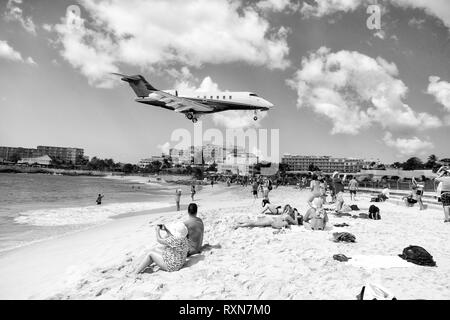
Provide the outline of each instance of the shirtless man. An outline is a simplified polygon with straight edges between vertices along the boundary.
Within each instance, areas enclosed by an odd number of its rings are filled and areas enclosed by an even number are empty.
[[[188,207],[188,218],[184,222],[184,223],[188,230],[188,236],[187,236],[189,244],[189,249],[188,256],[198,253],[201,251],[203,239],[204,229],[204,225],[202,219],[197,217],[197,205],[194,203],[190,203]]]

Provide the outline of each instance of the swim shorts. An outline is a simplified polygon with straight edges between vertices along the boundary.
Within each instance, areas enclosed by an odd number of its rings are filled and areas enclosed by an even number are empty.
[[[441,195],[441,201],[444,207],[445,206],[450,206],[450,192],[442,192]]]

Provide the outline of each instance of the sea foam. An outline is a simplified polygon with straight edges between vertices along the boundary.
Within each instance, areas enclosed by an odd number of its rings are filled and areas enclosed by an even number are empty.
[[[80,207],[76,207],[52,209],[43,209],[26,211],[19,214],[19,216],[14,219],[16,223],[38,226],[61,226],[70,225],[89,224],[101,222],[107,220],[112,217],[122,214],[131,213],[161,208],[171,207],[173,204],[158,202],[133,202],[131,203],[118,203]]]

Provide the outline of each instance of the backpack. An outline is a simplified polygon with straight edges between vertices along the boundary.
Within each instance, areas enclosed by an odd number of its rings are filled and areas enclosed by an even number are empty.
[[[402,254],[399,254],[399,257],[407,261],[418,265],[427,266],[436,266],[436,262],[434,261],[432,256],[423,248],[419,246],[410,245],[404,249]]]
[[[380,210],[377,206],[373,205],[372,204],[369,208],[369,218],[375,220],[380,220],[381,218],[380,214]]]

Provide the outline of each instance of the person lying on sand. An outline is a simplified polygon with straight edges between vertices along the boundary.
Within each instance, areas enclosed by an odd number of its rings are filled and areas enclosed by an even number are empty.
[[[204,231],[204,225],[202,220],[197,215],[198,206],[194,203],[190,203],[188,207],[188,218],[183,222],[187,228],[188,232],[188,237],[187,235],[188,240],[189,248],[188,256],[199,253],[201,251],[203,239]]]
[[[319,198],[315,198],[313,202],[313,207],[309,209],[308,210],[303,218],[305,227],[309,229],[309,228],[313,230],[324,230],[327,222],[328,222],[328,217],[326,212],[323,207],[323,200]]]
[[[281,208],[281,206],[278,206],[271,204],[270,203],[268,200],[264,199],[262,203],[263,204],[263,208],[260,214],[275,215],[279,215],[282,213]]]
[[[276,216],[259,216],[256,221],[250,220],[246,222],[239,222],[237,226],[234,227],[234,229],[245,227],[251,228],[256,227],[271,227],[275,229],[281,229],[290,225],[298,225],[301,220],[301,216],[296,209],[288,213],[284,213],[280,215]]]
[[[136,273],[142,273],[154,263],[163,270],[170,272],[177,271],[182,268],[186,260],[189,249],[188,241],[186,237],[188,234],[188,230],[183,222],[175,222],[166,226],[161,224],[161,225],[156,226],[156,234],[157,242],[164,246],[161,248],[154,248],[148,255],[139,267],[137,268]],[[161,236],[161,231],[165,231],[165,236]]]

